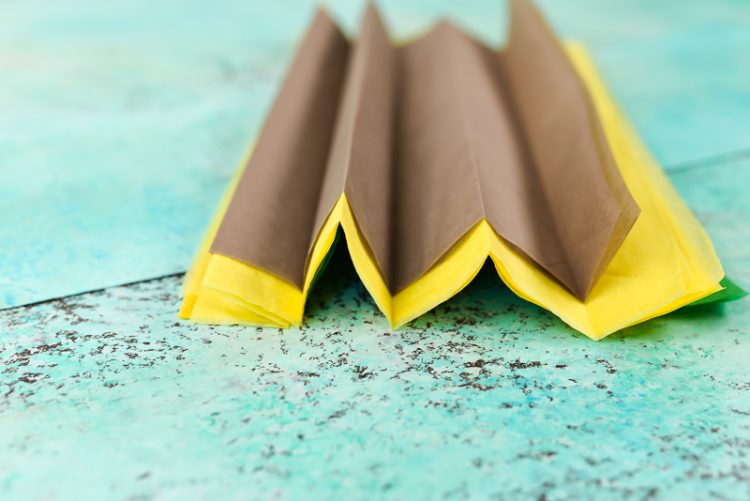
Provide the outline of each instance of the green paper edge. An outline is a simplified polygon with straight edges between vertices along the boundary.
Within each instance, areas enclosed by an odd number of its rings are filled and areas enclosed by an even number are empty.
[[[687,306],[694,306],[714,303],[735,301],[745,297],[749,294],[729,278],[725,276],[720,282],[720,284],[724,289],[692,303]]]
[[[723,287],[723,289],[701,299],[687,305],[684,307],[690,307],[716,303],[721,303],[735,301],[748,296],[748,292],[743,289],[728,277],[726,276],[721,280],[719,285]],[[333,255],[342,234],[341,228],[338,228],[333,242],[329,250],[320,265],[312,281],[308,294],[314,291],[321,277],[325,272]]]

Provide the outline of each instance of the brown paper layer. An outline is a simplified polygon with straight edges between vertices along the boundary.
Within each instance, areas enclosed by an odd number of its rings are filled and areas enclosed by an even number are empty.
[[[478,169],[485,160],[485,145],[499,165],[512,159],[515,144],[510,127],[505,126],[491,76],[477,46],[453,26],[444,22],[418,41],[402,48],[398,137],[394,190],[396,201],[394,219],[395,229],[393,247],[395,256],[389,284],[393,291],[401,290],[425,272],[459,239],[485,215],[483,191]],[[502,178],[496,178],[496,184],[503,184]]]
[[[552,223],[558,240],[555,258],[539,263],[581,298],[585,297],[612,258],[637,218],[639,210],[623,181],[607,144],[602,127],[585,88],[552,32],[532,5],[527,0],[512,0],[511,32],[508,47],[501,54],[501,68],[512,101],[543,193],[549,205]],[[520,248],[533,257],[522,244]]]
[[[373,6],[368,7],[358,42],[351,48],[325,14],[319,12],[289,72],[213,244],[212,250],[257,266],[302,287],[306,261],[320,227],[342,193],[346,195],[359,226],[392,293],[397,293],[428,271],[470,228],[485,217],[499,234],[583,299],[619,247],[639,213],[617,170],[586,91],[548,27],[527,0],[514,0],[510,44],[502,54],[489,50],[445,21],[419,40],[398,49],[391,46],[385,30]]]
[[[369,4],[363,21],[360,36],[351,53],[326,174],[317,209],[316,221],[310,244],[311,248],[322,225],[341,194],[345,193],[360,228],[381,270],[390,270],[391,264],[392,178],[396,94],[397,51],[391,46],[384,26],[374,7]]]
[[[269,114],[214,240],[211,251],[249,263],[301,287],[319,197],[335,123],[349,48],[349,44],[331,19],[324,12],[318,12],[294,60]]]

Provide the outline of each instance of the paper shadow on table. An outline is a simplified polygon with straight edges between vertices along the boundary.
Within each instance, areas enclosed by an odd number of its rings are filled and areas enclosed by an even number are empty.
[[[396,331],[420,330],[433,328],[442,330],[459,329],[463,326],[484,330],[514,330],[519,332],[523,329],[563,328],[566,332],[575,332],[544,309],[523,300],[511,292],[498,277],[489,259],[472,281],[448,302],[443,303]],[[302,326],[317,328],[338,326],[342,319],[354,325],[363,322],[381,324],[384,330],[390,330],[388,323],[380,314],[378,308],[357,274],[346,248],[343,232],[339,232],[336,243],[324,266],[316,277],[306,309],[306,315]]]
[[[523,335],[580,334],[546,310],[516,296],[498,277],[489,259],[473,280],[448,302],[443,303],[396,331],[406,333],[433,329],[443,331],[468,329],[476,333],[486,333],[492,336],[503,334]],[[316,278],[307,307],[303,328],[336,328],[343,322],[355,328],[360,324],[377,325],[380,321],[384,330],[389,328],[356,272],[346,248],[343,232],[339,232],[336,244],[326,263]],[[661,317],[626,328],[606,338],[601,342],[620,342],[625,339],[655,340],[667,336],[676,335],[689,324],[696,324],[707,332],[713,333],[719,330],[726,317],[726,302],[744,298],[748,294],[730,280],[723,283],[725,289],[714,295]]]

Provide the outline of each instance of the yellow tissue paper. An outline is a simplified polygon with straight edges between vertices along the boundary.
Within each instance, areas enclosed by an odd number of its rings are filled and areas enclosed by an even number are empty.
[[[704,230],[685,205],[614,103],[583,47],[577,44],[568,44],[567,53],[592,97],[614,157],[628,188],[641,210],[640,217],[585,301],[581,301],[558,282],[515,251],[499,237],[485,220],[476,225],[427,273],[394,296],[389,291],[361,234],[345,196],[341,196],[318,235],[308,266],[303,290],[264,271],[236,260],[208,252],[233,190],[225,197],[186,278],[181,317],[204,323],[232,323],[282,327],[302,323],[306,298],[313,279],[333,244],[338,229],[342,228],[354,267],[377,305],[395,329],[454,296],[473,279],[488,258],[492,260],[501,279],[517,295],[550,311],[573,328],[596,340],[623,328],[669,312],[721,290],[722,267]]]

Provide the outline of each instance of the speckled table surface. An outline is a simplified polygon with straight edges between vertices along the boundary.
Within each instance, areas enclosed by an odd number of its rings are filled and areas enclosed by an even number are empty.
[[[176,320],[180,274],[0,311],[0,499],[46,499],[329,498],[750,499],[750,301],[684,309],[595,343],[573,332],[547,313],[514,297],[491,272],[484,273],[457,297],[403,329],[391,332],[357,279],[345,255],[337,255],[312,299],[304,326],[288,330],[198,326]],[[567,10],[552,2],[542,2],[565,32],[586,37],[617,95],[687,201],[709,231],[731,277],[750,286],[750,134],[750,92],[742,76],[748,67],[737,67],[724,51],[750,50],[747,32],[731,28],[749,16],[747,4],[731,1],[680,9],[666,1],[646,12],[642,2],[613,2],[611,31],[573,17],[591,3],[578,0]],[[39,261],[52,252],[45,271],[68,261],[73,271],[46,290],[44,280],[28,281],[5,303],[110,285],[101,270],[79,279],[87,270],[75,246],[34,247],[52,220],[94,233],[101,230],[113,240],[90,252],[104,271],[119,265],[131,249],[136,265],[153,253],[159,261],[118,278],[128,280],[180,272],[231,168],[223,163],[242,154],[241,112],[219,112],[248,102],[239,97],[242,79],[258,79],[273,88],[254,67],[278,69],[262,55],[286,51],[287,43],[253,52],[247,70],[209,98],[211,79],[191,81],[202,97],[195,122],[184,121],[188,136],[206,140],[185,146],[193,178],[178,188],[170,187],[176,168],[170,164],[152,181],[143,165],[124,175],[128,149],[160,163],[173,159],[181,139],[167,135],[163,151],[152,142],[160,110],[179,103],[144,86],[146,116],[126,117],[87,143],[85,129],[97,126],[80,117],[67,141],[90,153],[99,152],[137,193],[136,206],[163,187],[167,197],[122,215],[105,229],[112,208],[93,218],[84,208],[107,203],[105,192],[58,212],[41,206],[36,217],[24,220],[33,237],[23,241]],[[74,151],[55,139],[55,120],[34,134],[30,110],[19,104],[11,111],[30,120],[13,128],[8,114],[0,115],[0,127],[15,139],[0,143],[0,159],[45,172],[43,155],[61,147],[72,160]],[[80,36],[69,0],[48,9],[41,3],[0,2],[0,7],[33,27],[20,51]],[[135,45],[153,43],[154,26],[142,31],[137,9],[119,3],[112,16],[129,21],[102,29],[108,33],[132,33]],[[8,238],[23,235],[21,224],[2,218],[3,285],[32,275],[14,275]],[[150,225],[144,236],[170,232],[187,237],[149,247],[146,239],[129,243],[121,237],[140,221]],[[615,42],[633,19],[641,19],[639,39],[655,43],[650,54],[641,42],[631,51]],[[184,39],[202,15],[192,14],[167,30],[168,47]],[[60,208],[77,196],[75,180],[52,175],[48,182],[64,186],[53,200]],[[32,99],[36,89],[26,89],[28,102],[56,110],[80,89],[73,84],[64,98]],[[80,185],[107,192],[101,178],[83,162]],[[13,192],[15,206],[1,200],[4,215],[40,199]],[[198,177],[207,189],[190,211],[169,220],[199,190]],[[481,27],[480,3],[470,2],[461,14]],[[649,85],[627,68],[662,68]],[[234,42],[221,46],[242,23],[236,22],[212,47],[231,52]],[[190,57],[154,74],[179,76]],[[0,65],[19,64],[8,47],[1,47]],[[291,27],[280,35],[263,35],[270,46],[294,31]],[[0,84],[3,91],[23,83],[18,75]],[[24,184],[17,173],[0,190]],[[40,144],[41,150],[21,154],[24,144]],[[94,7],[80,18],[103,15]],[[203,17],[214,31],[216,17]],[[51,12],[66,22],[50,23]],[[695,76],[682,86],[679,75]],[[234,13],[243,5],[226,2]],[[703,42],[685,36],[699,32]],[[100,98],[116,107],[110,94]],[[208,164],[201,155],[217,154]],[[119,113],[107,107],[102,117]]]

